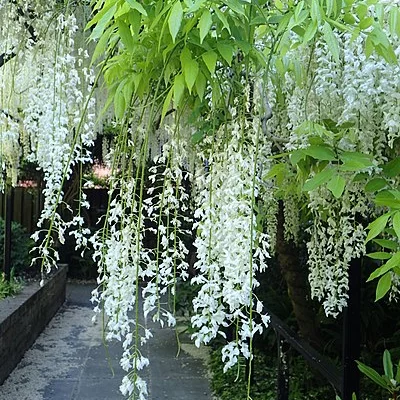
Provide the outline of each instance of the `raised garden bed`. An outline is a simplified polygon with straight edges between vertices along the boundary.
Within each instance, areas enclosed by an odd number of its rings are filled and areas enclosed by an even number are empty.
[[[4,299],[0,301],[0,384],[2,384],[18,363],[64,302],[66,295],[66,286],[67,266],[63,265],[55,272],[53,276],[46,281],[43,287],[40,287],[38,282],[29,284],[23,288],[22,292],[14,297]]]

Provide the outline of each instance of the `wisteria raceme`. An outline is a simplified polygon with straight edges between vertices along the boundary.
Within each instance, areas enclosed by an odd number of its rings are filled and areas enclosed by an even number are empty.
[[[18,122],[14,120],[8,115],[0,111],[0,158],[1,170],[6,172],[6,176],[9,177],[13,186],[17,183],[20,160],[22,154],[21,147],[19,143],[20,137],[20,126]],[[3,180],[3,174],[0,174],[0,191],[4,191],[5,182]]]
[[[44,4],[38,2],[33,6],[29,3],[8,2],[10,6],[5,6],[1,11],[10,13],[10,18],[1,20],[11,21],[16,18],[20,23],[18,31],[1,29],[0,36],[15,34],[18,39],[11,40],[8,49],[3,51],[12,55],[1,69],[2,95],[2,103],[13,105],[7,111],[3,110],[1,119],[3,167],[8,170],[12,185],[16,185],[20,156],[37,164],[44,174],[44,208],[39,221],[39,226],[48,220],[52,229],[57,235],[57,242],[64,243],[66,232],[76,225],[75,235],[81,245],[86,243],[84,235],[89,232],[82,227],[83,219],[79,216],[70,218],[68,224],[58,213],[58,207],[63,199],[63,186],[79,163],[91,162],[91,156],[86,147],[92,145],[95,137],[94,122],[94,99],[91,95],[91,87],[94,82],[93,70],[83,67],[89,63],[89,55],[86,51],[80,50],[74,40],[79,27],[73,14],[59,14],[55,19],[51,1]],[[56,244],[54,236],[49,233],[42,243],[38,243],[39,256],[43,261],[43,267],[48,271],[57,264],[58,256],[54,248]],[[81,191],[81,207],[88,206]],[[17,45],[18,41],[18,56],[14,55]],[[39,239],[38,232],[33,238]],[[8,42],[0,40],[2,44]]]
[[[139,309],[138,296],[140,295],[139,280],[148,274],[142,267],[141,260],[149,261],[148,253],[142,247],[142,236],[143,220],[137,216],[138,207],[137,186],[134,176],[121,180],[116,179],[111,183],[117,187],[115,193],[110,193],[114,198],[110,204],[106,226],[93,237],[92,241],[95,252],[93,257],[99,266],[98,288],[92,292],[92,301],[95,305],[95,311],[101,312],[101,305],[107,318],[106,331],[106,340],[117,340],[122,342],[124,350],[120,363],[129,376],[124,378],[121,387],[122,394],[142,399],[147,395],[147,385],[139,375],[140,371],[148,365],[148,360],[141,353],[141,344],[151,337],[151,333],[145,328],[144,323],[139,321]]]
[[[181,127],[165,125],[164,142],[161,147],[161,153],[155,156],[153,160],[154,165],[149,168],[150,175],[149,180],[152,185],[147,191],[148,197],[143,203],[143,214],[150,225],[147,229],[155,238],[155,248],[152,249],[154,256],[149,262],[148,269],[151,273],[151,278],[143,289],[144,303],[144,312],[145,316],[154,311],[153,319],[158,321],[164,326],[164,318],[169,326],[175,325],[175,310],[171,312],[162,306],[160,297],[168,292],[175,296],[177,281],[188,279],[188,259],[187,238],[191,237],[191,219],[189,211],[189,195],[186,188],[190,180],[190,173],[182,169],[187,157],[187,153],[184,145],[185,141],[178,136],[183,135]]]
[[[345,193],[339,201],[326,189],[311,194],[310,208],[314,211],[314,219],[313,224],[308,230],[310,240],[307,245],[309,257],[308,261],[310,269],[309,279],[311,286],[311,295],[323,303],[326,315],[337,316],[347,306],[348,290],[348,270],[351,260],[362,256],[365,252],[365,241],[366,235],[362,224],[356,220],[356,216],[366,215],[367,207],[363,199],[359,195],[356,187]],[[328,214],[325,218],[317,217]]]
[[[363,171],[372,174],[378,164],[386,161],[385,149],[392,146],[398,135],[400,125],[398,121],[398,104],[399,80],[393,77],[399,74],[398,64],[390,64],[377,54],[365,55],[365,44],[368,33],[362,32],[355,38],[349,33],[335,34],[339,45],[340,61],[335,61],[329,48],[323,38],[316,41],[314,54],[310,54],[309,49],[297,48],[292,51],[296,60],[309,60],[313,75],[309,76],[303,87],[299,87],[294,77],[286,77],[281,89],[285,96],[288,120],[287,128],[291,130],[286,147],[287,151],[305,148],[310,145],[309,138],[316,135],[315,129],[309,130],[307,123],[333,123],[339,126],[345,125],[349,127],[347,133],[340,137],[327,134],[320,139],[340,151],[361,152],[373,156],[375,165],[372,169]],[[322,301],[327,314],[336,316],[347,304],[348,277],[347,272],[351,258],[362,256],[365,252],[363,227],[359,220],[361,216],[367,217],[370,211],[371,198],[365,194],[356,182],[352,182],[351,173],[347,173],[347,181],[345,193],[338,200],[326,189],[321,188],[311,191],[308,206],[313,216],[313,224],[309,230],[310,238],[308,247],[310,273],[309,277],[312,295]],[[398,38],[391,38],[396,56],[399,57]],[[276,124],[277,116],[271,122],[279,136],[279,128]],[[368,10],[369,15],[373,15],[375,6],[371,5]],[[284,112],[278,109],[278,119]],[[387,28],[386,35],[391,36]],[[285,133],[279,137],[287,137]]]
[[[253,187],[253,181],[256,151],[252,144],[247,146],[240,142],[241,129],[239,123],[235,121],[228,128],[232,135],[228,144],[219,151],[215,149],[207,155],[207,169],[200,172],[196,179],[199,188],[198,203],[195,215],[198,232],[195,242],[198,260],[195,264],[197,275],[192,279],[193,283],[201,285],[199,292],[193,302],[195,314],[192,318],[192,325],[197,330],[192,336],[197,346],[203,343],[207,344],[219,334],[224,336],[223,328],[237,325],[237,340],[227,343],[222,350],[222,357],[225,363],[225,370],[237,363],[239,354],[247,358],[251,357],[249,341],[256,332],[262,332],[263,326],[252,319],[250,309],[256,312],[253,291],[258,285],[255,275],[256,271],[264,271],[268,256],[266,238],[256,230],[254,206],[254,197],[259,193],[258,183]],[[262,303],[258,303],[257,312],[262,313]],[[264,315],[263,323],[267,324],[267,319]]]

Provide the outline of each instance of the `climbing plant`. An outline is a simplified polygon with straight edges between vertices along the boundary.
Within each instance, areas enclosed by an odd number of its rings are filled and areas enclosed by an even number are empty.
[[[240,356],[248,360],[249,381],[246,398],[250,398],[253,340],[270,322],[254,290],[259,286],[258,275],[266,270],[269,256],[277,250],[277,214],[283,211],[283,240],[298,244],[301,221],[309,221],[307,249],[311,295],[323,303],[325,314],[335,316],[347,305],[349,260],[366,255],[366,242],[375,241],[368,256],[383,263],[369,278],[378,278],[377,299],[396,295],[398,278],[399,199],[398,190],[399,80],[399,25],[399,3],[381,0],[223,1],[99,0],[90,2],[24,2],[0,0],[0,20],[13,21],[12,28],[0,27],[1,79],[1,156],[4,184],[16,183],[20,157],[35,161],[44,170],[46,202],[40,223],[49,222],[43,241],[35,234],[44,271],[57,263],[56,242],[63,243],[66,230],[73,226],[78,245],[92,245],[99,268],[98,288],[92,293],[96,312],[104,311],[106,338],[121,340],[124,349],[121,364],[127,373],[120,390],[130,398],[146,399],[147,386],[139,372],[149,364],[140,348],[153,334],[138,321],[141,313],[163,325],[175,325],[175,305],[165,304],[163,294],[175,294],[178,280],[190,280],[200,288],[193,302],[193,339],[198,346],[222,335],[227,341],[222,350],[226,370],[236,365]],[[111,171],[108,207],[102,229],[89,238],[79,213],[66,223],[57,210],[63,199],[63,185],[74,170],[91,161],[90,146],[104,123],[112,127],[111,142],[107,139],[105,158]],[[196,259],[191,272],[187,238],[195,231]],[[80,208],[88,205],[80,189]],[[150,246],[146,238],[152,235],[156,238]]]

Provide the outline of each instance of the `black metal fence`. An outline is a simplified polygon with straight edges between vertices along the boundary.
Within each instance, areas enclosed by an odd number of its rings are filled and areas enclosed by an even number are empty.
[[[329,360],[323,356],[295,333],[282,321],[272,313],[270,311],[271,325],[276,332],[278,346],[277,387],[277,400],[288,400],[290,391],[290,377],[289,364],[286,350],[289,346],[294,349],[307,361],[309,365],[320,373],[332,386],[340,396],[342,400],[351,400],[353,393],[359,396],[359,383],[360,377],[356,362],[360,355],[361,327],[360,315],[361,297],[361,264],[360,260],[356,259],[352,261],[349,270],[349,293],[348,306],[344,311],[343,330],[342,366],[338,367]]]

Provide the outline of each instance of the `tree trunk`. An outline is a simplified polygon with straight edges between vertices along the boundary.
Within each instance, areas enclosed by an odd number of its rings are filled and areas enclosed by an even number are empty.
[[[283,202],[280,200],[279,205],[277,222],[276,253],[282,274],[286,282],[289,296],[298,325],[301,336],[317,349],[321,349],[322,341],[319,334],[317,318],[312,304],[310,300],[310,293],[308,283],[308,271],[301,266],[299,260],[299,250],[293,241],[285,242],[284,231],[284,221]]]

